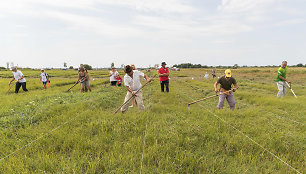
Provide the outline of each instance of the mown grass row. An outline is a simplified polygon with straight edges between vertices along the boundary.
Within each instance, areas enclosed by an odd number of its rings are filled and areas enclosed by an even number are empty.
[[[260,101],[252,103],[247,96],[247,92],[241,88],[236,94],[237,108],[234,112],[227,109],[221,110],[216,110],[217,99],[210,100],[202,103],[203,107],[198,105],[193,105],[189,111],[186,104],[192,100],[186,96],[196,99],[212,94],[212,83],[188,80],[175,80],[170,82],[170,93],[161,93],[157,79],[152,84],[143,90],[146,108],[146,112],[139,112],[136,107],[131,109],[125,114],[112,115],[113,111],[122,104],[126,92],[125,88],[104,88],[97,85],[92,93],[79,94],[77,88],[71,93],[66,94],[61,92],[66,86],[56,87],[54,96],[47,91],[33,90],[32,94],[8,95],[6,101],[19,97],[23,103],[30,103],[33,99],[26,98],[33,95],[37,102],[45,95],[50,94],[45,103],[50,103],[51,107],[42,105],[42,111],[38,107],[33,108],[33,113],[45,114],[50,113],[48,117],[41,117],[39,122],[28,124],[24,127],[18,126],[12,128],[8,126],[1,129],[2,134],[1,139],[1,157],[8,154],[64,123],[68,123],[17,153],[0,162],[0,172],[15,173],[19,172],[30,173],[44,172],[51,173],[135,173],[141,171],[141,162],[143,153],[142,173],[295,173],[282,163],[212,115],[214,113],[221,117],[289,163],[300,171],[304,170],[305,143],[303,142],[305,127],[298,127],[294,124],[287,124],[265,113],[265,109],[273,106],[273,102],[260,106]],[[61,104],[57,99],[58,95],[63,95],[65,102]],[[47,112],[43,112],[45,106],[50,108]],[[239,95],[244,93],[245,97],[241,99]],[[274,97],[271,92],[268,97]],[[289,106],[283,109],[288,111]],[[243,107],[238,105],[246,103]],[[27,116],[31,115],[30,110]],[[257,93],[262,94],[262,90]]]
[[[305,131],[305,125],[294,123],[287,120],[280,120],[273,117],[272,118],[270,114],[274,112],[275,108],[271,110],[272,104],[276,105],[276,103],[270,103],[270,107],[266,107],[266,102],[261,106],[258,102],[255,106],[248,103],[246,99],[242,100],[248,107],[237,109],[234,111],[230,111],[226,109],[222,110],[215,110],[217,99],[213,100],[206,101],[202,103],[203,109],[207,109],[210,110],[224,119],[229,123],[233,125],[255,139],[258,142],[269,149],[272,149],[273,152],[282,157],[292,164],[296,165],[303,172],[305,167],[304,159],[305,153],[304,149],[305,147],[305,139],[304,135]],[[287,107],[283,107],[283,110],[288,110],[293,106],[287,105]],[[298,103],[298,101],[293,98],[288,102]],[[249,99],[253,99],[252,93],[249,93]],[[201,86],[199,82],[190,82],[192,83],[196,83],[198,87]],[[300,115],[300,120],[305,120],[305,117]],[[291,117],[292,115],[286,113],[285,117]],[[239,98],[241,88],[236,95]],[[239,105],[239,99],[236,105]],[[187,94],[192,96],[192,93]],[[262,101],[266,99],[261,98]],[[305,106],[304,102],[301,104]],[[193,95],[198,97],[199,95]],[[198,106],[192,106],[195,107],[200,107]]]

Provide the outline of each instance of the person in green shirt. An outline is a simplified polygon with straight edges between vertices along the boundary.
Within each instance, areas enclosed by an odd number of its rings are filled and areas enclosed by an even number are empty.
[[[277,85],[279,91],[278,92],[277,97],[284,97],[286,93],[286,81],[287,83],[291,83],[290,81],[286,79],[287,63],[287,61],[283,61],[282,64],[282,65],[278,70],[277,77],[276,81]]]

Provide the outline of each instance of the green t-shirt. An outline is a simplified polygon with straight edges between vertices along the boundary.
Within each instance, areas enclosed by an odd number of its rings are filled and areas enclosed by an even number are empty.
[[[286,75],[287,67],[286,68],[280,67],[278,70],[276,82],[283,81],[285,80],[280,79],[279,76],[281,76],[286,79]]]

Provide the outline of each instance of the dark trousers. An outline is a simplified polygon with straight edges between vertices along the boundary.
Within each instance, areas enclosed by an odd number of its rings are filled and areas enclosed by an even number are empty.
[[[21,82],[23,83],[17,82],[15,88],[15,93],[18,93],[21,86],[22,86],[23,91],[27,92],[28,90],[26,88],[26,82]]]
[[[169,92],[169,80],[164,80],[166,81],[160,81],[161,87],[161,92],[164,92],[164,86],[166,86],[166,92]]]
[[[116,86],[117,82],[118,81],[111,81],[111,86]]]

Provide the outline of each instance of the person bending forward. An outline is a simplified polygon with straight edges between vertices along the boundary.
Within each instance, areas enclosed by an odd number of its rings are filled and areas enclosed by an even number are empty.
[[[224,100],[226,99],[230,107],[230,109],[234,109],[235,107],[235,101],[233,93],[237,88],[238,90],[238,85],[236,82],[235,78],[233,78],[231,74],[231,70],[227,69],[224,76],[220,77],[214,85],[214,88],[216,93],[219,92],[219,101],[217,107],[218,109],[222,109],[224,105]],[[221,86],[220,90],[219,91],[217,87],[219,83]],[[230,92],[232,85],[234,85],[234,89],[231,91]]]
[[[14,80],[18,81],[16,83],[15,89],[15,93],[18,93],[21,86],[22,86],[23,91],[27,92],[28,91],[26,87],[26,78],[25,80],[24,76],[21,71],[17,70],[17,67],[13,67],[12,69],[13,73],[13,77],[9,83],[9,86]]]
[[[140,80],[141,78],[145,78],[148,83],[150,80],[147,75],[137,70],[133,70],[131,66],[130,65],[126,65],[124,70],[126,74],[124,77],[124,85],[127,89],[127,94],[126,94],[124,104],[121,109],[122,113],[125,113],[128,109],[133,99],[126,103],[125,102],[127,101],[133,96],[136,100],[139,110],[145,110],[143,102],[142,93],[141,87],[142,87]],[[135,92],[139,90],[140,88],[140,90],[135,96]]]

